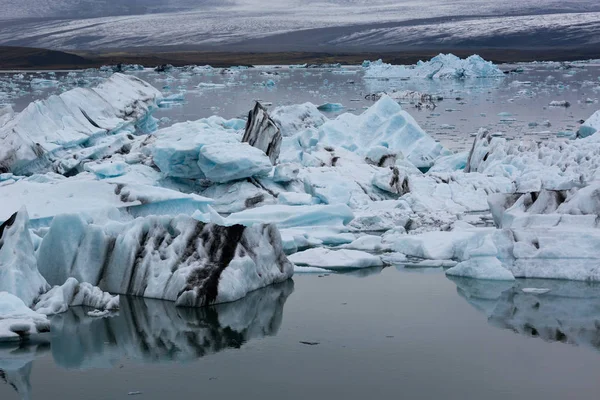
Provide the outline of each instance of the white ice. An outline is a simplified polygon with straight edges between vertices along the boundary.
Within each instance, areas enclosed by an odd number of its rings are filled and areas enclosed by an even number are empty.
[[[428,61],[420,61],[414,66],[393,65],[384,63],[380,60],[375,62],[364,62],[365,78],[414,78],[437,79],[491,78],[500,78],[504,76],[503,72],[494,64],[481,58],[479,55],[473,55],[465,59],[461,59],[453,54],[441,54]]]
[[[380,257],[372,254],[357,250],[350,250],[344,249],[340,250],[336,250],[324,248],[315,248],[292,254],[289,258],[291,262],[298,265],[305,266],[309,266],[326,269],[363,268],[384,266]]]

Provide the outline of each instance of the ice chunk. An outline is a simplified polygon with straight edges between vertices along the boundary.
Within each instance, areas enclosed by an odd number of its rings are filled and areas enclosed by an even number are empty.
[[[319,128],[319,143],[325,146],[339,146],[362,155],[366,156],[372,148],[381,146],[386,147],[395,154],[399,153],[418,168],[428,168],[432,166],[435,159],[443,155],[450,155],[449,151],[424,132],[411,115],[402,109],[400,105],[387,96],[383,96],[380,100],[359,116],[348,113],[339,116],[334,120],[328,121]]]
[[[503,267],[501,262],[496,257],[476,257],[460,263],[446,271],[447,275],[473,278],[478,279],[511,281],[515,280],[515,278],[510,271]]]
[[[129,171],[129,165],[123,162],[105,162],[98,164],[91,164],[89,163],[85,165],[85,169],[95,174],[99,179],[115,177],[123,175]]]
[[[541,189],[556,190],[566,190],[583,185],[596,179],[597,170],[600,165],[598,161],[600,154],[600,138],[595,135],[579,140],[564,141],[560,140],[538,142],[530,141],[508,141],[502,138],[493,137],[489,131],[481,130],[475,139],[468,160],[465,172],[478,172],[493,176],[504,176],[514,181],[518,192],[526,192],[537,191]]]
[[[415,78],[438,79],[490,78],[496,78],[503,77],[504,73],[494,64],[481,58],[479,55],[473,55],[465,59],[461,59],[453,54],[441,54],[426,62],[420,61],[414,66],[393,65],[384,63],[380,60],[375,62],[364,63],[365,73],[365,78]]]
[[[584,187],[561,191],[553,190],[541,190],[536,192],[512,194],[499,194],[490,196],[488,200],[496,226],[500,228],[533,228],[540,227],[555,228],[560,226],[567,227],[594,228],[599,227],[597,217],[600,212],[600,204],[597,193],[600,188],[600,181],[595,181]]]
[[[331,112],[336,112],[341,110],[344,108],[343,104],[339,103],[325,103],[321,105],[316,108],[320,111]]]
[[[33,102],[23,111],[6,123],[0,129],[0,170],[22,172],[28,172],[41,168],[33,162],[63,148],[81,144],[93,137],[115,133],[127,127],[131,127],[144,118],[157,106],[157,102],[162,96],[160,92],[147,83],[133,76],[117,73],[96,88],[77,88],[63,93],[58,96],[50,96],[47,100]]]
[[[309,205],[313,203],[313,197],[309,194],[304,193],[288,192],[283,192],[279,194],[278,199],[279,204],[290,205]]]
[[[0,225],[0,292],[7,292],[18,297],[27,305],[31,305],[38,296],[50,288],[48,284],[38,270],[32,239],[29,229],[29,218],[26,209],[22,208],[5,222]]]
[[[228,225],[240,224],[248,226],[263,223],[272,223],[281,228],[299,227],[316,227],[320,226],[337,227],[342,227],[348,224],[354,217],[352,211],[348,206],[339,204],[335,205],[317,205],[303,206],[273,205],[260,207],[246,210],[232,214],[225,219],[225,223]]]
[[[392,150],[386,147],[382,146],[375,146],[370,149],[366,155],[365,160],[367,163],[381,167],[390,167],[395,165],[397,160],[398,154]]]
[[[297,274],[299,273],[304,274],[302,273],[311,274],[327,274],[333,272],[330,270],[322,268],[312,267],[301,266],[295,265],[294,268],[294,273]]]
[[[317,106],[311,103],[304,103],[304,104],[276,107],[271,114],[272,119],[277,123],[281,130],[282,136],[287,137],[295,135],[297,133],[310,128],[317,128],[324,124],[328,119],[317,108]]]
[[[374,173],[372,184],[379,189],[395,194],[402,195],[409,192],[408,177],[396,167],[394,167],[387,170],[382,170],[375,174]]]
[[[43,237],[37,262],[57,280],[70,275],[72,267],[90,284],[108,292],[176,301],[179,306],[199,306],[237,300],[252,291],[270,284],[287,280],[293,273],[293,267],[284,255],[279,232],[275,226],[258,224],[252,227],[237,225],[228,227],[203,223],[183,215],[175,217],[153,217],[139,218],[127,223],[112,222],[102,225],[80,221],[77,227],[70,221],[77,220],[77,216],[64,216]],[[73,230],[72,243],[63,244],[64,251],[44,251],[64,239],[64,233]],[[74,264],[64,264],[67,259],[75,259]]]
[[[4,342],[34,340],[40,335],[50,331],[50,323],[45,315],[37,313],[29,308],[20,298],[5,291],[0,291],[0,343]]]
[[[455,154],[441,157],[436,160],[435,163],[429,171],[432,172],[449,172],[453,171],[462,170],[466,168],[469,152],[461,152]]]
[[[551,101],[549,104],[550,107],[563,107],[567,108],[571,106],[571,103],[565,100],[557,100],[555,101]]]
[[[521,289],[523,293],[532,294],[545,294],[550,292],[551,290],[552,289],[544,288],[523,288]]]
[[[275,167],[274,172],[273,181],[277,183],[287,183],[295,180],[298,178],[299,170],[299,166],[295,164],[280,164]]]
[[[179,123],[167,128],[159,130],[153,135],[157,139],[150,149],[154,162],[165,175],[170,177],[196,179],[205,177],[198,164],[200,149],[205,145],[211,144],[240,143],[236,135],[236,130],[230,127],[233,120],[228,121],[218,117],[212,117],[191,122]]]
[[[104,292],[97,287],[95,287],[88,283],[80,283],[74,278],[70,278],[61,286],[56,286],[40,297],[34,306],[34,310],[40,314],[51,315],[66,312],[70,306],[83,306],[92,307],[98,310],[107,311],[115,311],[119,309],[119,296],[114,296],[109,293]]]
[[[114,183],[107,180],[98,181],[92,177],[81,174],[72,178],[66,178],[50,175],[38,175],[23,179],[4,187],[0,191],[0,221],[8,219],[13,212],[24,204],[31,215],[31,219],[37,226],[50,224],[52,216],[65,213],[83,213],[91,215],[106,214],[112,215],[115,210],[118,218],[120,214],[135,216],[173,214],[185,213],[190,215],[197,210],[208,212],[211,199],[192,194],[187,194],[177,191],[159,187],[126,183]],[[54,284],[65,283],[61,281]]]
[[[583,138],[590,136],[596,133],[600,128],[600,110],[593,114],[590,118],[583,123],[579,129],[577,135],[578,137]],[[1,127],[1,121],[0,125]],[[0,119],[1,120],[1,115]]]
[[[5,105],[7,106],[0,106],[0,128],[1,128],[14,117],[14,112],[11,106],[9,105]]]
[[[200,150],[198,161],[200,169],[206,178],[214,182],[223,183],[255,176],[266,175],[272,170],[272,164],[268,157],[261,149],[251,146],[247,143],[216,143],[203,146]]]
[[[272,164],[275,164],[279,156],[282,140],[282,136],[279,128],[268,114],[266,109],[261,104],[257,102],[253,110],[249,111],[246,129],[242,141],[248,143],[252,146],[262,150],[269,158]]]
[[[353,241],[352,243],[341,246],[345,249],[359,250],[363,251],[372,252],[378,252],[390,250],[387,246],[383,244],[381,236],[369,235],[364,235]]]
[[[381,258],[377,256],[361,251],[355,250],[335,250],[324,248],[316,248],[293,254],[289,258],[294,264],[329,269],[358,268],[378,267],[383,265]]]

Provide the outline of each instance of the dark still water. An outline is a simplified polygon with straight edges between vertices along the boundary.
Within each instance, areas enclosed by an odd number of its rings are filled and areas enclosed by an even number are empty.
[[[600,287],[584,283],[534,280],[505,283],[447,279],[441,270],[410,270],[394,267],[345,275],[298,275],[291,281],[256,292],[239,302],[205,309],[180,309],[167,302],[123,298],[119,316],[93,320],[80,308],[54,318],[50,345],[20,349],[0,347],[0,376],[8,384],[0,384],[0,399],[117,399],[121,398],[160,399],[190,398],[249,399],[381,399],[394,398],[429,399],[596,399],[600,390]],[[523,293],[523,288],[550,288],[546,294]]]

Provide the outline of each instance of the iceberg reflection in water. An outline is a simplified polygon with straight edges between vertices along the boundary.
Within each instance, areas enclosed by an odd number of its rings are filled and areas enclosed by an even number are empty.
[[[486,315],[490,324],[503,329],[507,329],[519,334],[542,339],[548,342],[560,342],[578,346],[584,346],[600,350],[600,284],[588,282],[552,280],[529,279],[512,282],[488,281],[464,278],[449,277],[457,286],[458,294],[474,307]],[[549,290],[545,293],[536,293],[532,288]]]
[[[13,386],[22,399],[29,399],[31,390],[29,378],[34,360],[51,351],[55,364],[66,369],[110,368],[125,359],[143,363],[190,362],[204,356],[228,349],[236,349],[252,339],[276,335],[281,327],[284,304],[294,289],[294,281],[288,280],[282,283],[264,288],[251,293],[240,301],[201,308],[188,308],[176,307],[174,302],[121,296],[121,307],[119,313],[106,318],[92,318],[87,315],[87,309],[76,307],[63,314],[53,317],[50,343],[21,348],[15,347],[0,347],[0,379]]]

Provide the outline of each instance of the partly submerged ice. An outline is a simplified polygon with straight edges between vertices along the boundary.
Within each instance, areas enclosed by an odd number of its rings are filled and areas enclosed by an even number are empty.
[[[504,77],[504,73],[495,65],[477,55],[473,55],[465,59],[461,59],[453,54],[441,54],[428,61],[419,61],[415,66],[393,65],[385,63],[380,60],[375,62],[364,62],[365,78],[415,78],[438,79],[490,78]]]

